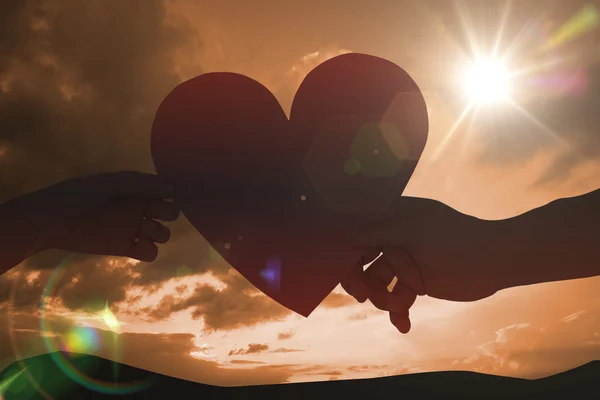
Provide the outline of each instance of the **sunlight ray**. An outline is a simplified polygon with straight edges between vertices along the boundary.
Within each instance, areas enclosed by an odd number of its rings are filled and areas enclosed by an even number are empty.
[[[448,44],[454,49],[464,54],[465,50],[458,40],[449,34],[447,26],[439,15],[435,10],[428,6],[424,4],[422,4],[423,9],[425,9],[425,13],[433,24],[431,25],[436,27],[437,33],[441,35],[444,41]]]
[[[532,123],[550,137],[559,145],[565,150],[570,151],[574,151],[573,147],[571,146],[551,129],[545,125],[522,107],[512,100],[508,100],[508,103],[530,122]]]
[[[498,33],[495,42],[494,48],[492,54],[493,57],[497,57],[499,49],[501,43],[503,38],[504,32],[512,4],[512,0],[507,0],[505,5],[501,19]]]
[[[462,141],[460,155],[462,156],[459,158],[463,159],[465,157],[463,157],[466,152],[472,136],[473,126],[478,114],[478,108],[474,107],[469,119],[466,132]]]
[[[433,155],[433,162],[437,161],[439,157],[450,141],[454,135],[454,134],[465,118],[474,107],[474,103],[472,102],[467,105],[453,125],[449,131],[442,140],[435,151]]]
[[[532,24],[534,24],[536,20],[539,20],[539,13],[530,16],[527,21],[516,36],[514,38],[511,43],[504,52],[504,57],[509,58],[514,57],[514,53],[519,50],[518,49],[524,39],[525,35],[531,30]]]
[[[468,40],[471,51],[472,54],[477,55],[480,53],[479,48],[475,40],[475,36],[473,32],[473,27],[470,19],[468,16],[469,14],[465,5],[464,5],[462,0],[458,0],[454,2],[456,11],[460,20],[461,25],[463,29],[463,32],[467,39]]]
[[[553,67],[556,67],[565,63],[565,58],[554,58],[554,59],[527,67],[513,70],[509,72],[509,77],[512,78],[525,76],[534,73]]]

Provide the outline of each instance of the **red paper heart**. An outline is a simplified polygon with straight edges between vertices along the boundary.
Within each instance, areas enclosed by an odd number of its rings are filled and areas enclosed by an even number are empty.
[[[422,95],[416,84],[404,70],[387,60],[367,55],[354,53],[341,55],[322,63],[307,75],[296,94],[289,120],[271,92],[254,80],[235,73],[206,73],[179,85],[167,96],[158,109],[153,125],[151,149],[157,172],[176,186],[175,200],[191,223],[227,261],[261,291],[288,308],[307,317],[361,258],[362,252],[343,240],[346,229],[377,220],[393,212],[393,204],[405,188],[425,146],[428,129],[427,109]]]

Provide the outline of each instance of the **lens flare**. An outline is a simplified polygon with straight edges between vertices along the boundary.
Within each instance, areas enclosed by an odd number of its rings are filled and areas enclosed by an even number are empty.
[[[556,31],[541,48],[542,52],[559,47],[576,38],[594,29],[599,25],[600,17],[598,10],[593,5],[585,5],[579,12],[573,16],[557,29]]]
[[[115,316],[111,311],[109,307],[107,302],[103,311],[103,319],[107,326],[109,327],[111,331],[119,333],[120,329],[120,324],[116,317]]]
[[[8,391],[11,389],[11,385],[13,385],[25,371],[27,367],[25,367],[25,368],[10,374],[9,375],[11,376],[6,377],[4,380],[0,381],[0,400],[3,400],[6,393]]]
[[[93,328],[87,327],[77,327],[67,332],[66,339],[64,342],[64,350],[70,353],[94,353],[100,349],[100,340],[98,334]]]
[[[260,272],[260,276],[267,281],[270,288],[277,291],[280,289],[281,273],[281,262],[279,257],[272,257],[267,260],[265,268]]]
[[[40,306],[40,321],[42,337],[45,343],[48,352],[58,368],[68,377],[75,382],[89,389],[103,394],[122,395],[136,393],[149,388],[154,383],[149,379],[128,382],[104,381],[92,377],[75,367],[66,354],[56,343],[57,339],[65,339],[61,335],[56,335],[47,316],[47,299],[54,297],[57,285],[63,275],[69,262],[68,257],[54,270],[48,281],[43,293]],[[97,332],[90,328],[80,327],[75,329],[68,333],[64,342],[68,349],[93,349],[101,343],[97,336]],[[120,324],[109,308],[107,304],[103,313],[104,322],[111,330],[120,329]]]

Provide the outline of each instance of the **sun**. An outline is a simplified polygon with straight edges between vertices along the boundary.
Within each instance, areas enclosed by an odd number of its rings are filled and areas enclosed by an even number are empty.
[[[471,63],[465,70],[464,77],[464,87],[469,100],[475,104],[489,104],[499,102],[508,98],[510,90],[509,78],[510,74],[505,65],[501,60],[493,58],[480,58]]]

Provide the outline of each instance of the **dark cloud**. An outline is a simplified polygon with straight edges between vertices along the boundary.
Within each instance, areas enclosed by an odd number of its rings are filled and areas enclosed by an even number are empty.
[[[197,319],[201,318],[204,322],[206,331],[217,330],[229,330],[264,322],[281,320],[291,314],[289,310],[257,291],[257,289],[238,273],[232,270],[227,274],[218,276],[225,284],[225,289],[217,289],[208,285],[199,285],[189,297],[183,298],[167,295],[163,297],[155,308],[145,308],[139,311],[141,315],[145,315],[153,321],[168,319],[172,313],[192,309],[192,318]]]
[[[139,316],[144,320],[153,321],[167,320],[174,313],[190,309],[192,318],[204,320],[206,331],[217,330],[230,330],[263,322],[281,320],[292,313],[287,309],[261,293],[243,277],[233,270],[228,271],[215,275],[225,283],[225,289],[217,289],[208,285],[198,285],[188,297],[183,296],[183,285],[178,286],[180,290],[166,295],[154,306],[139,308],[138,301],[143,300],[143,294],[138,294],[132,298],[128,293],[131,289],[158,290],[159,286],[153,286],[141,280],[144,272],[144,264],[137,264],[125,258],[105,257],[74,257],[58,270],[50,269],[50,266],[58,266],[64,259],[60,257],[49,257],[45,261],[34,261],[34,265],[41,265],[41,269],[32,268],[26,263],[14,269],[8,274],[0,275],[0,304],[8,301],[11,294],[14,290],[13,307],[37,309],[44,295],[57,300],[68,309],[91,312],[104,308],[107,301],[115,310]]]
[[[230,356],[237,355],[258,354],[262,352],[267,351],[269,348],[268,344],[250,343],[246,349],[236,349],[229,351],[228,355]]]
[[[357,366],[353,366],[347,367],[347,370],[355,372],[364,372],[378,370],[384,369],[388,369],[390,365],[355,365]]]
[[[61,1],[37,0],[16,1],[8,0],[1,5],[0,60],[0,139],[0,202],[71,177],[125,169],[154,172],[149,148],[151,126],[156,109],[166,94],[184,79],[176,73],[184,68],[188,75],[202,73],[201,68],[185,52],[198,52],[201,45],[196,28],[184,18],[178,18],[167,11],[167,2],[160,0],[136,0],[126,3],[116,0],[95,0],[73,4]],[[212,259],[206,242],[185,219],[170,225],[174,240],[162,247],[157,262],[142,265],[143,272],[138,278],[138,284],[155,285],[178,274],[201,273],[220,264]],[[59,252],[49,252],[29,261],[28,267],[34,269],[51,268],[66,254]],[[93,268],[99,257],[75,255]]]
[[[182,25],[175,27],[165,24],[165,10],[163,2],[138,0],[126,3],[112,0],[104,1],[93,0],[85,3],[38,1],[7,2],[11,28],[3,42],[6,51],[0,63],[0,71],[3,77],[3,95],[0,102],[0,123],[3,127],[0,141],[8,145],[8,151],[3,160],[3,172],[0,176],[1,200],[72,176],[122,169],[153,170],[149,153],[149,134],[154,112],[162,99],[180,80],[173,72],[173,60],[169,58],[170,50],[185,44],[185,37],[192,32],[190,26]]]
[[[107,302],[112,303],[126,301],[127,290],[131,287],[134,281],[132,273],[134,268],[127,259],[107,257],[88,257],[82,258],[77,257],[67,262],[64,267],[52,269],[46,268],[38,270],[27,269],[25,265],[14,268],[11,273],[0,276],[0,303],[8,301],[11,292],[15,292],[11,303],[16,307],[38,307],[44,296],[50,299],[58,299],[66,307],[72,310],[95,311],[104,307]]]

